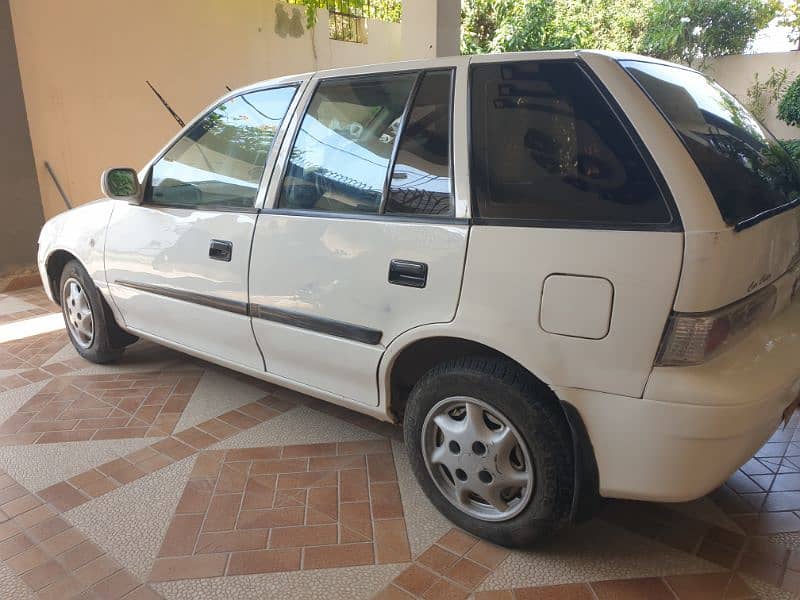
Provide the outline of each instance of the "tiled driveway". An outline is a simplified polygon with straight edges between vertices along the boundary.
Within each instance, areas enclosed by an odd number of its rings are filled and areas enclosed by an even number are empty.
[[[71,348],[63,330],[0,344],[0,598],[282,598],[478,598],[482,599],[789,598],[800,592],[800,436],[797,417],[721,488],[703,500],[677,505],[608,501],[596,519],[575,527],[545,546],[526,552],[512,552],[476,540],[454,528],[429,505],[412,478],[399,429],[141,341],[130,349],[119,364],[104,368],[82,361]],[[50,311],[39,290],[0,295],[0,326]]]

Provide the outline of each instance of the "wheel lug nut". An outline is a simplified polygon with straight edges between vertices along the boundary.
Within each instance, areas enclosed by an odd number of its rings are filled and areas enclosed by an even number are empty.
[[[450,450],[453,454],[459,454],[461,451],[460,445],[455,441],[450,441],[448,445],[448,446]]]
[[[478,473],[478,477],[480,481],[486,484],[490,484],[492,482],[493,478],[491,474],[487,471],[483,470]]]
[[[475,454],[481,456],[485,454],[487,449],[486,448],[486,447],[483,443],[479,441],[475,441],[472,445],[472,449]]]
[[[455,470],[455,474],[457,478],[461,481],[466,481],[468,477],[465,471],[459,468]]]

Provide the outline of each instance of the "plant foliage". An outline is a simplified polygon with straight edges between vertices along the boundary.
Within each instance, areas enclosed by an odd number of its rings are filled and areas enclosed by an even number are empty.
[[[781,99],[785,92],[790,82],[790,74],[787,68],[776,69],[775,67],[771,67],[769,76],[764,80],[760,80],[758,73],[755,73],[753,82],[746,92],[747,101],[746,106],[755,117],[761,121],[765,119],[768,108]]]
[[[780,18],[779,25],[788,28],[790,32],[789,39],[797,44],[800,50],[800,2],[794,1],[790,2],[786,2]]]
[[[546,49],[589,48],[645,53],[694,65],[712,57],[743,52],[759,30],[766,26],[780,11],[778,0],[462,0],[462,52],[472,53]]]
[[[311,29],[315,26],[317,18],[317,10],[321,9],[354,15],[355,16],[400,23],[402,10],[401,0],[285,0],[289,3],[304,6],[306,11],[307,28]]]
[[[800,140],[795,139],[793,140],[782,140],[781,143],[786,151],[795,162],[800,162]]]
[[[800,77],[797,77],[788,87],[785,93],[779,103],[778,108],[778,118],[791,126],[796,126],[800,125]]]
[[[765,27],[781,10],[780,4],[774,0],[656,0],[648,17],[647,32],[643,40],[643,52],[663,59],[702,65],[710,58],[730,54],[741,54],[754,38],[757,32]]]

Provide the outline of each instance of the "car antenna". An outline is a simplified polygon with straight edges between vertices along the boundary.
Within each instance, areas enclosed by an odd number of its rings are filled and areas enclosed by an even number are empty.
[[[167,110],[178,123],[182,128],[185,127],[185,123],[180,117],[172,108],[167,102],[164,98],[150,82],[146,79],[146,83],[161,102]]]
[[[62,187],[51,166],[48,161],[44,161],[44,165],[54,183],[68,210],[70,210],[73,208],[71,203],[68,197]]]

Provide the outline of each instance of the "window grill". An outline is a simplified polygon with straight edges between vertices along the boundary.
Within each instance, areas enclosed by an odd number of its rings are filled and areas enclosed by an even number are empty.
[[[358,43],[367,43],[368,39],[366,23],[366,18],[370,13],[371,5],[370,0],[364,0],[360,2],[355,2],[351,0],[332,0],[327,3],[327,9],[329,13],[329,23],[330,39]]]
[[[401,7],[401,0],[287,0],[293,4],[314,5],[327,10],[329,14],[329,38],[337,40],[358,43],[368,43],[367,18],[400,23]]]

